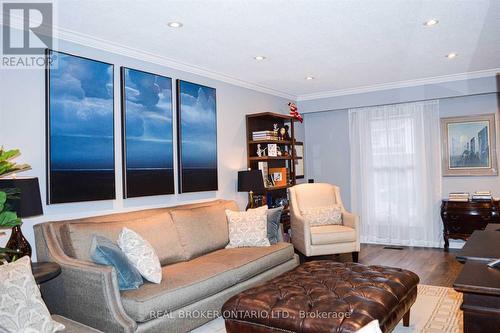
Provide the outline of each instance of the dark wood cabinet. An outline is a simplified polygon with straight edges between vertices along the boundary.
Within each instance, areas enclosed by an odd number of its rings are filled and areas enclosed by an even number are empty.
[[[478,201],[458,202],[446,200],[443,200],[441,207],[441,215],[443,223],[443,234],[445,245],[445,250],[448,250],[449,246],[449,238],[467,240],[474,230],[484,230],[488,223],[500,223],[500,201]]]

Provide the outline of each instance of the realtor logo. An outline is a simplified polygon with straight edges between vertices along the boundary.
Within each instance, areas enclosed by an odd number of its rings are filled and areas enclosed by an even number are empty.
[[[5,69],[40,69],[46,66],[47,61],[52,64],[54,59],[48,59],[45,55],[45,49],[54,49],[53,28],[54,16],[53,3],[49,2],[35,2],[30,3],[18,2],[2,2],[2,15],[3,21],[1,26],[2,32],[2,53],[1,57],[0,68]]]
[[[21,55],[44,54],[45,48],[52,48],[53,12],[53,7],[52,3],[3,3],[2,7],[4,23],[2,28],[3,40],[3,55]]]

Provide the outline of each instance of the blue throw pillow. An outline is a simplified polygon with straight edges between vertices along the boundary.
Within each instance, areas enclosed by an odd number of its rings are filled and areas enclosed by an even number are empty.
[[[267,212],[267,237],[271,244],[275,244],[282,240],[282,236],[280,234],[280,226],[281,216],[283,209],[282,205],[280,207],[269,209]]]
[[[111,266],[115,268],[118,280],[119,288],[121,290],[130,290],[139,288],[143,283],[143,278],[139,272],[131,263],[119,247],[107,238],[100,236],[94,236],[91,243],[90,254],[91,259],[96,263],[99,264]]]

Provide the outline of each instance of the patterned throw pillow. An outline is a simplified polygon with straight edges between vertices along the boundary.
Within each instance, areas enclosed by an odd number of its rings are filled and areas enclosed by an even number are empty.
[[[127,228],[123,228],[117,240],[118,245],[131,263],[145,279],[151,282],[159,284],[162,279],[162,271],[159,259],[152,246],[136,232]]]
[[[336,205],[332,205],[334,206],[318,207],[302,209],[301,213],[305,220],[311,226],[331,225],[335,224],[340,225],[342,224],[342,215],[340,206]]]
[[[0,265],[0,331],[10,333],[28,332],[49,333],[60,331],[65,328],[63,325],[52,320],[49,312],[45,304],[41,298],[41,294],[33,276],[29,257],[25,256],[12,263]]]
[[[270,246],[270,243],[267,237],[267,205],[256,209],[250,209],[244,212],[225,210],[229,228],[229,243],[225,248],[250,247],[263,247]]]

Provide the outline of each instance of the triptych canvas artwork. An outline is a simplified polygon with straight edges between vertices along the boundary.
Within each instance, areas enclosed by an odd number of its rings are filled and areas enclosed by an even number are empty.
[[[216,89],[181,80],[176,81],[176,118],[173,105],[174,92],[172,78],[123,66],[120,71],[121,97],[121,116],[123,186],[124,198],[171,194],[175,193],[174,142],[177,144],[177,173],[179,193],[218,190],[217,170],[217,138]],[[47,198],[48,204],[85,201],[114,199],[116,195],[115,185],[114,65],[107,63],[65,53],[47,50],[46,86],[47,114]],[[174,127],[177,133],[174,140]]]

